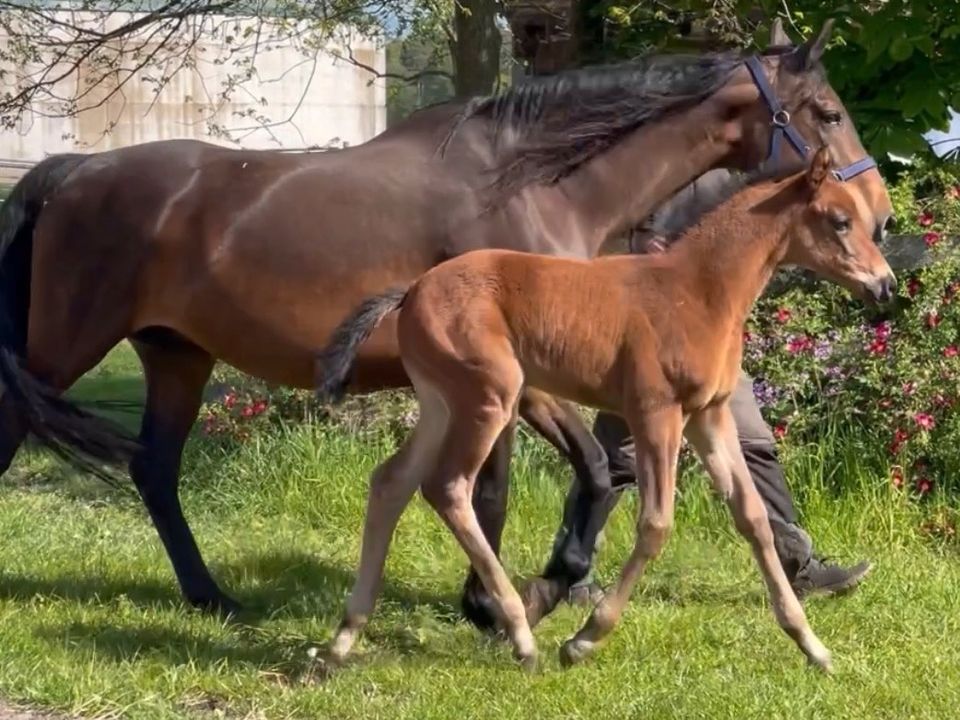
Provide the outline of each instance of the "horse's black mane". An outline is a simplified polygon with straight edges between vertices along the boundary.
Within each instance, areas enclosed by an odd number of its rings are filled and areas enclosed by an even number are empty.
[[[470,118],[485,118],[492,122],[492,140],[503,159],[496,171],[495,186],[502,191],[510,191],[532,183],[553,184],[587,161],[619,142],[625,135],[673,111],[697,104],[720,88],[744,58],[738,51],[697,55],[652,55],[619,64],[587,67],[550,76],[529,79],[499,94],[470,101],[456,119],[444,143],[443,148]],[[770,47],[761,53],[766,56],[784,56],[796,51],[794,46]]]

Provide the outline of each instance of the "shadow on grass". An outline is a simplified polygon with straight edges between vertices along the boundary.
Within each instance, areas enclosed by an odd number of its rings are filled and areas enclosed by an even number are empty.
[[[253,555],[233,564],[219,564],[213,572],[227,592],[233,594],[245,608],[237,622],[253,624],[267,618],[297,618],[338,617],[354,579],[353,569],[299,552]],[[88,604],[104,604],[123,599],[140,608],[162,610],[180,606],[187,612],[192,611],[182,599],[172,574],[168,583],[131,577],[105,579],[90,575],[64,574],[44,577],[0,572],[0,598],[25,601],[39,597],[59,599]],[[455,615],[457,599],[450,596],[417,591],[386,578],[380,600],[408,609],[426,606],[434,608],[438,615]]]
[[[307,654],[310,648],[325,644],[341,616],[347,591],[353,585],[353,570],[297,552],[254,555],[237,564],[220,566],[220,577],[242,578],[244,587],[235,595],[247,609],[219,630],[170,627],[181,622],[176,616],[124,613],[119,620],[45,622],[37,626],[35,634],[60,648],[66,643],[118,662],[144,658],[157,658],[169,665],[190,663],[211,669],[225,661],[255,665],[277,676],[273,679],[280,683],[323,680],[330,670]],[[146,610],[194,612],[182,602],[171,577],[170,584],[133,579],[107,580],[71,575],[41,578],[7,573],[0,574],[0,598],[24,601],[45,597],[106,606],[123,598],[135,606]],[[387,579],[380,597],[381,605],[397,607],[414,617],[425,612],[446,625],[448,620],[457,618],[456,598],[417,591]],[[415,631],[391,629],[373,634],[369,641],[377,651],[430,657],[430,649],[417,642]],[[310,619],[327,627],[319,637],[275,633],[264,624],[267,619]]]

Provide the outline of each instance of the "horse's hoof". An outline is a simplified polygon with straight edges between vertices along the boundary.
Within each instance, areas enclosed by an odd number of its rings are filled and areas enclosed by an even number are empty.
[[[490,633],[497,632],[497,624],[495,616],[492,610],[492,601],[482,588],[468,587],[464,591],[461,601],[461,607],[464,617],[479,630]]]
[[[221,593],[216,595],[192,598],[188,598],[188,602],[195,608],[205,613],[219,615],[227,619],[236,617],[243,613],[245,609],[243,605],[224,594]]]
[[[580,643],[574,639],[566,641],[560,648],[559,653],[560,664],[564,668],[569,668],[581,662],[589,656],[590,652]]]
[[[565,586],[562,582],[542,577],[536,577],[527,582],[521,590],[521,597],[524,605],[527,622],[531,628],[535,627],[542,619],[552,612],[564,597]]]

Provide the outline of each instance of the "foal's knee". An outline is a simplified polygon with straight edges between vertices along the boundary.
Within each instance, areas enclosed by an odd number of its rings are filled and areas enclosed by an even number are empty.
[[[672,530],[673,518],[665,512],[657,511],[642,515],[638,524],[638,533],[644,557],[651,559],[656,558],[662,550]]]

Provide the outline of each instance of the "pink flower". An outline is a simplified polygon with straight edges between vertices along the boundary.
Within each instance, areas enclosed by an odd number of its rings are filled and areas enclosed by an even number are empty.
[[[777,322],[781,324],[785,324],[791,319],[792,315],[791,310],[782,307],[777,310],[776,317]]]
[[[916,489],[919,494],[925,495],[932,491],[933,487],[933,482],[929,479],[922,476],[916,479]]]
[[[254,414],[253,405],[247,405],[241,410],[241,415],[246,418],[252,417]]]
[[[229,409],[233,408],[236,402],[236,395],[232,392],[225,395],[223,399],[223,403],[226,408]]]
[[[889,446],[889,451],[893,456],[899,453],[903,445],[909,438],[909,433],[899,427],[895,432],[893,440]]]
[[[940,234],[936,232],[928,232],[923,235],[924,244],[928,247],[932,247],[939,243],[941,238]]]
[[[778,423],[773,429],[773,434],[776,439],[782,439],[787,435],[788,431],[788,427],[786,423]]]
[[[918,224],[922,227],[928,227],[933,224],[934,220],[934,216],[928,212],[923,212],[918,215],[917,220]]]
[[[935,426],[935,420],[933,416],[927,413],[919,412],[913,417],[918,426],[924,430],[932,430]]]
[[[874,327],[874,334],[876,339],[885,341],[885,340],[889,339],[891,332],[891,325],[889,321],[882,321]]]
[[[886,340],[880,339],[874,339],[868,346],[868,351],[874,355],[882,355],[886,353],[887,349],[887,344]]]
[[[918,294],[922,287],[920,280],[915,277],[911,277],[908,281],[907,286],[908,297],[914,297]]]
[[[904,383],[902,387],[902,391],[904,395],[909,396],[913,394],[916,388],[916,384],[912,381],[907,381],[909,382]]]
[[[800,337],[790,337],[786,346],[789,353],[795,355],[813,349],[813,340],[808,336],[804,336]]]
[[[945,396],[941,393],[937,393],[933,398],[933,402],[936,407],[943,408],[951,407],[954,402],[951,398]]]
[[[951,345],[943,348],[943,355],[948,358],[957,357],[960,352],[956,345]]]
[[[931,311],[926,314],[925,321],[928,328],[933,329],[937,327],[940,323],[940,318],[937,311]]]
[[[891,483],[894,487],[899,489],[903,487],[904,483],[904,479],[902,469],[896,466],[891,469]]]
[[[258,415],[263,413],[267,408],[267,401],[262,399],[252,405],[252,410],[254,415]]]

